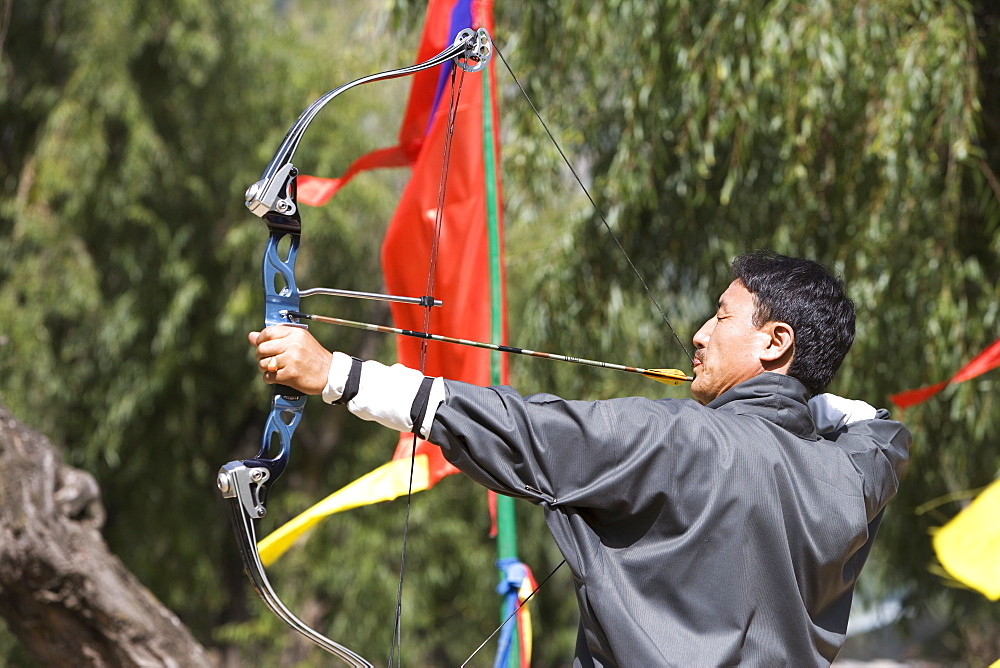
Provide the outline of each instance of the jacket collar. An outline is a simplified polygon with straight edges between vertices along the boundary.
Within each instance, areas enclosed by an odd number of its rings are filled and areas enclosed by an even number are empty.
[[[765,419],[801,438],[809,440],[819,440],[814,421],[808,408],[809,391],[800,381],[787,375],[770,372],[764,372],[728,390],[707,405],[709,408],[755,416]]]

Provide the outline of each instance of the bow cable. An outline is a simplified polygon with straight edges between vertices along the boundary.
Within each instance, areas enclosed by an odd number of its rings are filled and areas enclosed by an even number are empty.
[[[428,259],[428,270],[425,297],[420,300],[423,310],[423,334],[420,349],[420,371],[424,373],[426,364],[432,306],[436,305],[433,296],[436,283],[436,273],[440,250],[440,244],[444,220],[444,206],[458,104],[464,82],[465,69],[453,65],[450,74],[450,96],[444,140],[436,208],[431,247]],[[388,664],[391,668],[395,652],[397,665],[401,665],[401,631],[402,591],[404,576],[409,520],[412,503],[412,493],[416,461],[416,453],[418,437],[415,430],[412,439],[410,458],[410,467],[404,521],[393,635]],[[456,89],[456,79],[459,68],[462,72]]]
[[[514,609],[504,620],[472,653],[461,665],[460,668],[465,668],[478,652],[508,623],[516,616],[519,610],[529,602],[529,601],[541,588],[566,562],[565,557],[554,567],[544,579],[535,586],[532,590]]]

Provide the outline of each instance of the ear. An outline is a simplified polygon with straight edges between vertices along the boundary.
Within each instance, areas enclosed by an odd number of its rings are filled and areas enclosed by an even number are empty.
[[[792,327],[784,322],[777,321],[769,323],[761,330],[769,336],[764,347],[760,352],[760,360],[765,366],[772,367],[772,369],[790,365],[794,349],[794,331]]]

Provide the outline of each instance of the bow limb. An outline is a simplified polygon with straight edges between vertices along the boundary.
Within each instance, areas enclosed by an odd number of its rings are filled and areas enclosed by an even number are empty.
[[[317,632],[299,619],[282,603],[269,582],[259,556],[254,522],[246,508],[249,503],[255,502],[253,484],[260,485],[267,481],[266,468],[249,467],[240,462],[231,462],[223,467],[219,474],[219,488],[229,503],[230,517],[239,546],[245,569],[255,589],[274,614],[296,631],[320,647],[352,666],[359,668],[371,668],[373,664],[351,650]]]
[[[289,313],[298,312],[302,294],[324,294],[323,288],[300,292],[295,279],[295,263],[300,241],[301,223],[296,196],[296,170],[291,159],[308,126],[323,107],[341,93],[363,84],[406,76],[451,61],[466,71],[478,71],[484,68],[492,53],[492,42],[487,31],[466,29],[460,32],[451,46],[425,62],[360,78],[333,90],[319,98],[302,113],[287,134],[259,180],[248,188],[245,195],[246,206],[268,224],[269,238],[263,257],[262,278],[265,300],[265,326],[280,324],[305,327]],[[292,437],[301,418],[306,398],[304,394],[288,387],[277,385],[274,391],[260,449],[254,458],[226,463],[218,472],[217,485],[229,506],[232,523],[246,571],[255,588],[272,612],[309,640],[353,666],[367,667],[373,665],[359,655],[315,631],[290,612],[271,587],[260,559],[254,523],[266,514],[267,495],[271,485],[286,468],[290,454]],[[396,301],[412,299],[365,293],[366,297]]]
[[[257,215],[263,217],[269,212],[282,210],[280,192],[291,168],[291,160],[307,128],[322,108],[340,94],[360,85],[402,77],[454,60],[458,66],[467,71],[479,71],[485,66],[492,54],[492,41],[488,33],[483,29],[476,31],[465,29],[458,34],[453,45],[425,62],[360,78],[332,90],[316,100],[302,113],[290,129],[264,171],[260,180],[248,188],[245,195],[246,206]]]

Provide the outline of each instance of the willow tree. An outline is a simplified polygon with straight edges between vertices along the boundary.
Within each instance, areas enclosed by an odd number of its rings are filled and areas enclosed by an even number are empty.
[[[539,2],[509,11],[505,21],[520,26],[513,61],[531,73],[525,86],[571,154],[577,154],[598,206],[686,340],[713,310],[713,301],[728,282],[727,262],[740,251],[763,247],[823,262],[843,275],[859,309],[858,337],[832,390],[884,406],[893,392],[947,378],[1000,333],[1000,118],[997,114],[998,10],[993,4],[912,0],[648,2]],[[903,416],[915,435],[910,472],[887,515],[865,585],[871,596],[899,595],[912,611],[936,604],[943,618],[957,621],[947,632],[972,651],[995,657],[999,610],[977,594],[947,588],[930,569],[934,561],[928,533],[960,509],[960,501],[996,477],[1000,456],[991,444],[1000,428],[996,374],[954,389]],[[578,198],[572,206],[523,197],[511,202],[512,274],[532,298],[519,307],[538,336],[557,338],[567,347],[599,346],[602,354],[683,361],[683,355],[588,203]],[[528,173],[536,191],[573,191],[527,111],[516,114],[516,148],[506,154],[511,173]],[[577,393],[604,382],[576,373],[540,379]],[[519,249],[528,256],[546,243],[546,263],[517,262]],[[530,221],[531,233],[518,232],[519,219]],[[517,105],[518,91],[511,90],[507,106]],[[540,369],[518,370],[537,379]]]
[[[223,507],[213,484],[221,463],[257,452],[267,396],[252,364],[244,334],[260,323],[260,257],[266,238],[265,227],[243,207],[242,197],[299,111],[338,80],[396,54],[393,40],[339,49],[333,62],[326,56],[335,35],[346,36],[359,21],[369,35],[378,31],[378,14],[364,15],[352,3],[324,4],[327,21],[308,22],[303,10],[281,14],[269,2],[164,0],[4,2],[0,26],[0,258],[0,392],[11,411],[61,445],[69,462],[95,475],[107,510],[106,538],[124,563],[208,643],[220,624],[253,616]],[[387,217],[393,189],[363,183],[344,195],[358,213],[349,219],[316,212],[317,244],[336,253],[337,263],[318,256],[302,258],[317,284],[360,283],[368,290],[377,285],[377,262],[359,262],[358,256],[377,257],[377,225]],[[325,150],[302,151],[320,171],[359,153],[368,136],[344,128],[380,129],[377,101],[366,105],[341,104],[340,114],[315,125],[313,142]],[[313,440],[318,459],[328,458],[339,431],[328,423]],[[299,467],[304,479],[325,467]],[[304,60],[298,47],[314,54]]]
[[[215,367],[215,359],[240,358],[239,342],[218,332],[233,329],[239,320],[222,318],[232,286],[226,267],[245,259],[222,245],[239,212],[238,184],[250,177],[241,157],[256,152],[257,133],[240,132],[247,107],[262,117],[274,116],[288,102],[279,95],[254,98],[241,94],[242,83],[255,77],[264,59],[231,57],[262,21],[264,7],[233,3],[120,2],[34,2],[13,4],[3,46],[2,131],[0,303],[5,313],[18,315],[3,319],[2,393],[9,409],[65,447],[67,461],[97,475],[108,512],[106,536],[127,565],[194,628],[203,629],[225,603],[225,588],[209,586],[212,561],[222,561],[221,545],[195,520],[205,506],[204,483],[214,464],[236,446],[248,418],[247,404],[223,400],[229,389],[249,379],[243,368],[218,368],[214,376],[196,380],[191,370]],[[190,583],[200,571],[204,595],[192,600]]]

